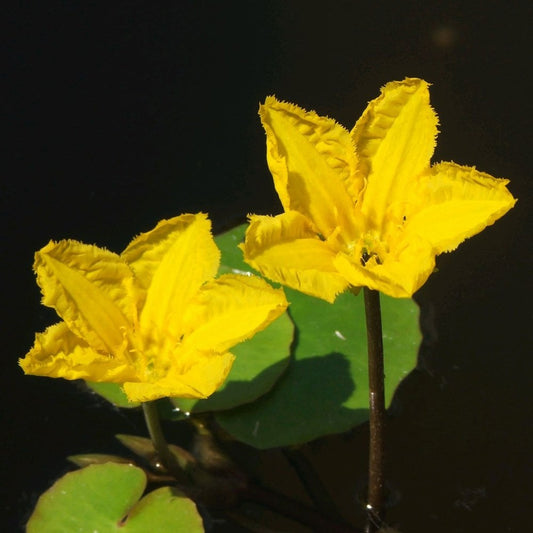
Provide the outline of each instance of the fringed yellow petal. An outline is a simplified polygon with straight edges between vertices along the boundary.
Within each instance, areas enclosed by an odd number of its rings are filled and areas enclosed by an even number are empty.
[[[152,230],[137,236],[122,254],[123,259],[128,262],[146,291],[146,300],[141,314],[140,323],[141,330],[148,336],[153,329],[154,334],[169,335],[173,338],[179,337],[181,325],[182,314],[189,301],[204,282],[214,277],[218,269],[220,258],[220,253],[214,242],[211,232],[211,224],[206,215],[201,213],[196,215],[188,214],[162,221]]]
[[[435,144],[438,120],[436,115],[429,103],[428,82],[413,78],[406,78],[403,82],[390,82],[382,88],[380,97],[371,101],[351,132],[360,162],[360,171],[367,177],[367,185],[361,207],[361,214],[368,219],[369,226],[381,228],[388,206],[404,197],[412,183],[423,170],[428,168]]]
[[[194,359],[195,363],[189,370],[183,373],[171,372],[163,378],[153,383],[145,382],[146,383],[125,382],[123,388],[130,401],[143,402],[165,397],[198,398],[206,398],[218,389],[223,383],[229,374],[235,357],[231,353],[217,354],[207,354],[197,353]]]
[[[71,380],[80,379],[88,379],[92,381],[121,382],[134,378],[135,374],[125,360],[118,359],[110,355],[104,355],[95,351],[83,340],[70,331],[66,323],[62,322],[49,327],[44,333],[36,334],[35,342],[32,348],[24,358],[19,360],[20,365],[26,374],[63,378]]]
[[[246,233],[245,242],[242,246],[245,261],[267,277],[300,291],[323,299],[332,303],[336,296],[347,288],[348,282],[337,272],[334,262],[336,253],[323,241],[315,235],[309,221],[302,215],[293,210],[275,217],[261,216],[252,216]]]
[[[435,253],[439,253],[453,250],[464,240],[478,233],[501,217],[514,206],[516,201],[506,187],[508,180],[494,178],[471,167],[462,166],[452,163],[442,163],[433,166],[429,175],[424,175],[411,191],[411,203],[413,207],[413,214],[407,222],[405,229],[427,240],[434,247]]]
[[[215,280],[207,283],[203,286],[187,308],[184,319],[184,332],[183,344],[193,349],[204,351],[209,350],[223,353],[236,344],[249,338],[267,326],[284,312],[288,304],[282,289],[274,289],[259,277],[227,274]]]
[[[260,116],[267,135],[267,160],[274,179],[275,186],[285,210],[296,210],[310,219],[324,238],[328,238],[337,228],[342,227],[347,230],[353,226],[352,214],[354,206],[363,187],[363,180],[356,174],[357,164],[353,142],[348,131],[331,119],[319,116],[314,112],[308,112],[295,105],[279,101],[269,96],[260,108]]]
[[[113,353],[122,345],[136,314],[136,299],[133,283],[133,272],[118,255],[97,247],[70,240],[51,242],[36,253],[34,267],[43,295],[43,304],[54,308],[63,319],[73,333],[82,338],[93,348],[99,351]]]
[[[124,382],[123,389],[127,397],[130,402],[145,402],[167,397],[194,398],[202,397],[189,385],[180,379],[173,381],[163,379],[153,382]]]

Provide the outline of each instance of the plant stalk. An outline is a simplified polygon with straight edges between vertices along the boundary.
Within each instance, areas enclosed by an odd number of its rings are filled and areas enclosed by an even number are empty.
[[[340,533],[362,533],[361,530],[350,525],[335,520],[325,516],[319,512],[295,500],[290,499],[284,495],[269,490],[250,483],[243,495],[243,500],[259,504],[293,520],[307,526],[317,532]]]
[[[310,527],[316,531],[327,531],[333,533],[363,533],[358,529],[353,527],[340,520],[326,516],[307,506],[284,495],[263,488],[253,483],[248,483],[244,486],[237,489],[239,500],[253,502]],[[149,434],[159,459],[162,464],[169,473],[173,475],[182,490],[191,498],[196,501],[203,501],[205,487],[194,485],[194,479],[190,479],[188,474],[180,466],[177,459],[171,451],[162,431],[156,401],[142,403],[145,420]],[[234,501],[231,508],[235,506]],[[214,488],[218,488],[215,483]]]
[[[307,493],[313,502],[317,510],[326,516],[338,520],[343,520],[334,502],[325,486],[310,462],[301,451],[293,448],[284,448],[283,453],[289,463],[296,472]]]
[[[380,301],[379,292],[364,287],[365,310],[367,333],[369,384],[369,429],[370,433],[369,446],[369,474],[367,507],[367,533],[373,533],[378,530],[381,525],[383,518],[384,488],[384,436],[385,414],[384,379],[383,346]]]
[[[180,466],[174,454],[171,452],[162,430],[156,403],[155,401],[149,401],[142,404],[144,416],[148,431],[158,457],[164,467],[176,480],[180,484],[186,485],[189,484],[188,476]]]

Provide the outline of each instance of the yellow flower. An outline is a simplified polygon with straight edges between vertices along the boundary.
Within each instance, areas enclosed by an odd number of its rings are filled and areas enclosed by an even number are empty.
[[[388,83],[381,91],[381,95],[371,102],[351,132],[330,119],[269,96],[260,108],[260,116],[267,135],[267,160],[285,213],[274,217],[252,215],[243,247],[245,260],[267,277],[303,292],[333,302],[337,294],[349,288],[365,286],[395,297],[410,297],[427,279],[434,269],[436,255],[454,249],[464,240],[492,224],[515,204],[515,200],[506,188],[507,180],[497,179],[475,169],[450,162],[429,165],[436,139],[438,119],[429,102],[428,82],[408,77],[405,81]]]
[[[212,237],[210,222],[205,214],[187,214],[159,222],[154,229],[133,239],[121,255],[93,246],[70,240],[51,242],[36,253],[34,267],[43,295],[43,304],[54,308],[63,321],[36,335],[35,344],[20,364],[26,374],[121,383],[130,401],[146,401],[167,396],[197,398],[207,397],[221,385],[230,371],[234,358],[228,349],[262,329],[284,312],[287,302],[282,290],[272,288],[260,278],[229,274],[213,279],[219,267],[220,253]]]

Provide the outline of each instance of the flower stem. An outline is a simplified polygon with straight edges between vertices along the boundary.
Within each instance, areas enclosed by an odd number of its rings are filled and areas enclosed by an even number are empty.
[[[369,418],[370,432],[369,455],[369,472],[367,514],[367,533],[373,533],[380,527],[382,520],[384,493],[384,436],[385,414],[383,349],[381,316],[379,292],[364,287],[364,294],[368,351],[369,389]]]
[[[156,403],[155,401],[149,401],[142,404],[144,416],[148,431],[158,457],[162,464],[169,473],[174,476],[177,482],[185,485],[189,483],[189,479],[185,472],[180,466],[174,454],[171,452],[162,430]]]

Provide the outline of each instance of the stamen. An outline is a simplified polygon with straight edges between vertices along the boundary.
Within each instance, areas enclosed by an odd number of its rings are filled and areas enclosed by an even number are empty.
[[[375,257],[377,265],[381,265],[383,263],[377,253],[373,252],[368,253],[367,249],[363,247],[362,251],[360,261],[363,267],[365,267],[369,260],[373,257]]]

